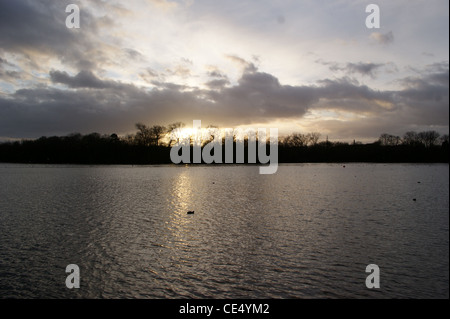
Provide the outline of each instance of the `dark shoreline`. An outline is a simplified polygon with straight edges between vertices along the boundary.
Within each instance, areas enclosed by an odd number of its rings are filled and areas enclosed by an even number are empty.
[[[0,143],[0,163],[64,164],[105,165],[140,165],[173,164],[170,157],[171,146],[163,145],[142,145],[110,137],[90,134],[85,136],[40,138],[36,140],[26,140],[18,142],[10,142]],[[378,141],[370,144],[355,143],[351,144],[325,141],[313,145],[295,146],[278,143],[278,163],[449,163],[449,143],[445,143],[428,146],[419,143],[415,144],[384,145]],[[258,160],[260,156],[256,156],[256,162],[249,163],[248,157],[249,151],[247,143],[244,143],[244,160],[242,164],[255,165],[263,165]],[[213,165],[228,165],[225,161],[226,149],[222,144],[222,162]],[[266,144],[266,152],[269,156],[269,161],[276,162],[275,158],[270,155],[270,147]],[[237,142],[233,146],[233,163],[237,163],[236,152]],[[193,149],[191,144],[189,165],[196,165],[193,160]],[[202,164],[208,164],[202,161]]]

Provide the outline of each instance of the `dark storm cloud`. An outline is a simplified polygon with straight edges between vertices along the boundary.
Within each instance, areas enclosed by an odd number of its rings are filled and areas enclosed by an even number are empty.
[[[44,135],[65,134],[69,132],[108,132],[112,130],[124,130],[126,125],[130,125],[133,122],[126,122],[127,117],[136,118],[140,116],[139,107],[146,99],[146,94],[133,86],[124,84],[119,88],[113,88],[65,90],[50,88],[22,89],[7,97],[0,97],[0,131],[2,136],[34,137]]]
[[[398,130],[413,125],[448,125],[448,63],[445,70],[445,63],[426,70],[415,78],[402,79],[403,89],[395,91],[384,91],[374,90],[350,78],[326,79],[317,82],[317,85],[299,86],[284,85],[273,75],[259,71],[255,68],[246,68],[236,85],[230,86],[225,82],[209,83],[210,89],[201,89],[168,82],[154,82],[155,88],[151,90],[120,82],[101,79],[93,73],[84,71],[72,76],[65,72],[51,70],[50,78],[53,82],[67,85],[69,89],[59,89],[48,87],[18,90],[13,94],[0,96],[0,136],[21,137],[38,137],[42,135],[65,134],[78,131],[84,133],[96,131],[108,133],[115,132],[120,133],[132,130],[135,122],[142,121],[163,124],[181,120],[187,123],[195,119],[222,126],[233,127],[238,125],[269,122],[275,120],[301,118],[308,110],[319,109],[331,109],[369,115],[362,121],[366,125],[355,125],[352,130],[359,130],[360,136],[365,136],[364,128],[383,129],[399,123]],[[344,130],[342,126],[344,122],[327,122],[327,127]]]
[[[379,136],[382,133],[387,133],[402,136],[405,132],[409,131],[438,130],[444,134],[448,134],[449,117],[449,75],[448,62],[433,64],[420,71],[417,77],[408,77],[399,81],[403,86],[402,90],[373,92],[370,95],[374,97],[374,93],[379,94],[383,102],[392,103],[392,107],[378,112],[372,112],[370,117],[361,118],[357,121],[353,121],[350,126],[347,121],[334,120],[320,121],[316,124],[328,129],[332,132],[340,134],[342,138],[346,136],[373,137]],[[363,110],[363,106],[370,100],[356,99],[359,105],[356,109]],[[329,100],[329,106],[339,104],[339,99]],[[351,104],[347,100],[344,107],[348,108]],[[379,101],[377,98],[371,101]]]
[[[45,0],[39,1],[0,1],[0,50],[8,52],[21,54],[28,58],[36,66],[40,65],[34,61],[34,55],[40,55],[45,54],[57,57],[63,62],[74,66],[79,69],[90,69],[96,67],[95,63],[92,56],[87,56],[86,52],[98,49],[98,44],[92,43],[92,36],[98,32],[96,21],[92,16],[87,9],[83,8],[83,14],[80,15],[83,32],[75,29],[68,29],[65,25],[65,20],[67,16],[65,10],[67,3],[58,1]],[[101,61],[102,57],[100,52],[96,59]]]
[[[403,89],[396,91],[377,91],[348,77],[323,79],[315,85],[284,85],[273,75],[259,71],[255,64],[235,55],[228,56],[242,71],[242,75],[234,86],[223,71],[212,67],[207,74],[210,78],[202,89],[165,81],[172,76],[185,78],[192,76],[192,61],[183,58],[179,64],[160,72],[148,68],[139,73],[142,78],[153,85],[153,89],[138,87],[134,85],[99,77],[96,72],[101,64],[105,62],[101,41],[95,37],[99,32],[97,23],[85,7],[81,16],[83,33],[65,28],[65,2],[46,1],[0,1],[0,52],[23,55],[40,70],[36,56],[42,55],[46,58],[57,57],[61,63],[75,68],[73,75],[61,70],[48,71],[50,83],[41,82],[27,89],[20,89],[13,93],[2,92],[0,96],[0,136],[19,137],[35,137],[76,132],[124,133],[133,129],[135,122],[142,121],[151,124],[163,124],[181,120],[187,123],[195,119],[226,127],[288,119],[299,119],[312,109],[330,109],[368,115],[361,126],[354,124],[353,129],[364,135],[364,129],[373,128],[367,131],[398,125],[448,125],[448,63],[436,63],[419,72],[418,76],[402,79]],[[332,70],[341,71],[350,76],[355,74],[374,77],[379,70],[388,64],[362,63],[364,62],[340,64],[333,62],[322,62]],[[20,68],[12,64],[2,56],[0,60],[0,75],[5,82],[20,79]],[[146,60],[139,51],[125,47],[116,52],[129,61]],[[380,43],[392,43],[393,37],[390,33],[372,35]],[[331,126],[343,132],[343,121],[327,122]],[[55,88],[53,84],[61,84],[68,87],[63,89]]]
[[[71,89],[64,90],[53,88],[22,89],[8,96],[0,96],[0,136],[37,137],[41,135],[62,134],[76,131],[87,132],[97,131],[106,132],[116,131],[123,132],[132,129],[135,122],[144,120],[159,123],[167,123],[181,119],[188,122],[195,118],[222,125],[236,125],[269,120],[275,117],[298,116],[303,115],[314,98],[314,90],[307,87],[299,87],[282,86],[276,78],[266,73],[245,73],[236,86],[216,91],[193,89],[186,91],[186,87],[170,83],[159,83],[158,88],[153,90],[139,88],[133,85],[110,81],[103,81],[91,73],[80,73],[73,77],[64,72],[51,71],[51,81],[68,85]]]
[[[67,72],[55,71],[50,71],[50,77],[53,83],[59,83],[64,84],[71,88],[98,88],[96,89],[112,88],[120,86],[114,81],[102,80],[97,77],[90,71],[81,71],[75,76],[70,76]]]
[[[418,71],[419,75],[415,77],[407,77],[399,81],[404,85],[405,89],[401,94],[406,98],[421,100],[434,100],[439,101],[448,98],[449,78],[449,65],[447,61],[442,63],[435,63],[426,67],[425,71]]]
[[[392,101],[392,92],[386,91],[382,91],[374,90],[365,85],[360,85],[356,80],[346,77],[338,79],[327,79],[318,81],[322,86],[316,90],[320,93],[321,98],[327,99],[333,101],[341,99],[350,100],[356,100],[360,102],[373,101],[384,101],[388,102]],[[364,109],[361,104],[361,110],[365,110]]]
[[[404,85],[404,89],[398,93],[399,99],[399,104],[406,108],[407,106],[416,119],[420,119],[420,122],[427,125],[448,125],[449,121],[449,74],[448,63],[436,64],[429,67],[427,71],[433,71],[416,77],[409,77],[400,81]]]
[[[379,119],[384,117],[384,123],[393,116],[400,116],[410,122],[426,124],[433,122],[444,125],[448,124],[448,117],[444,118],[441,114],[448,114],[448,82],[443,81],[448,74],[448,69],[442,74],[438,72],[425,74],[421,77],[404,79],[405,90],[397,91],[377,91],[348,78],[321,80],[314,86],[296,86],[282,85],[276,77],[267,73],[247,70],[234,86],[221,86],[219,90],[210,90],[186,87],[171,83],[155,83],[156,89],[150,90],[119,82],[99,79],[93,72],[81,72],[74,77],[60,71],[52,71],[50,75],[52,82],[65,84],[72,89],[65,90],[46,88],[19,90],[9,96],[0,98],[0,136],[26,136],[37,137],[43,134],[62,134],[77,131],[123,132],[131,129],[136,121],[147,119],[156,123],[166,123],[182,119],[188,123],[193,119],[200,119],[221,125],[236,125],[266,122],[276,119],[299,118],[311,109],[323,108],[373,114]]]
[[[266,73],[260,72],[252,72],[253,68],[247,68],[247,70],[238,81],[238,85],[223,89],[220,94],[211,97],[217,105],[221,105],[225,108],[231,110],[231,114],[236,116],[236,120],[240,122],[235,124],[241,124],[245,121],[250,123],[255,122],[264,122],[276,118],[284,118],[294,116],[300,117],[305,114],[308,108],[318,97],[314,88],[305,86],[297,86],[281,85],[276,77]]]
[[[283,120],[297,121],[312,110],[357,114],[362,120],[352,122],[338,118],[332,121],[326,121],[322,127],[355,136],[378,135],[381,130],[395,133],[392,129],[405,131],[410,128],[436,125],[448,130],[449,77],[448,62],[434,63],[422,69],[410,69],[412,76],[397,81],[403,88],[394,90],[378,90],[357,81],[361,77],[375,78],[383,72],[393,74],[399,71],[394,63],[338,62],[315,61],[329,68],[334,74],[308,85],[284,85],[275,75],[259,71],[260,60],[255,56],[249,61],[237,55],[227,55],[228,60],[243,73],[238,79],[231,79],[229,73],[212,65],[206,66],[206,72],[200,76],[190,57],[184,57],[172,64],[150,65],[151,58],[140,48],[132,46],[132,42],[120,38],[110,31],[115,27],[121,28],[119,18],[133,13],[125,8],[106,1],[89,2],[89,7],[81,7],[81,29],[68,29],[65,25],[67,2],[44,0],[0,1],[0,133],[2,137],[35,137],[76,132],[125,133],[134,130],[134,123],[141,121],[150,124],[164,124],[181,120],[187,124],[194,119],[226,127]],[[145,66],[133,73],[152,87],[141,87],[99,75],[121,73],[107,67],[117,66],[126,71],[120,78],[134,72],[128,65],[139,63]],[[394,43],[393,32],[381,33],[373,32],[370,37],[378,43],[385,45]],[[196,83],[201,76],[205,76],[204,83]],[[49,71],[50,66],[59,70]],[[101,16],[105,11],[110,14]]]

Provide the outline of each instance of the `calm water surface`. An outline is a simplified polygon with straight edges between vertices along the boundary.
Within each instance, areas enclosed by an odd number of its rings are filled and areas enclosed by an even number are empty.
[[[149,166],[61,166],[0,164],[0,298],[449,298],[449,165],[366,164],[325,164],[281,165],[275,175],[259,175],[258,166]],[[80,266],[81,289],[67,289],[65,268],[69,263]],[[366,289],[367,264],[377,264],[381,272],[381,288],[376,290]],[[196,214],[186,215],[187,210],[194,210]]]

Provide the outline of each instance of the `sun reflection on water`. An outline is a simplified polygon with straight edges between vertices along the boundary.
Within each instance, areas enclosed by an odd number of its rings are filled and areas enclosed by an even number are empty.
[[[172,193],[172,198],[170,206],[173,211],[170,215],[166,223],[168,228],[177,242],[174,244],[177,246],[181,246],[185,245],[189,235],[188,230],[192,220],[191,216],[186,214],[187,212],[195,209],[194,200],[193,198],[194,194],[192,179],[190,175],[189,169],[183,169],[175,178],[177,179],[173,182]]]

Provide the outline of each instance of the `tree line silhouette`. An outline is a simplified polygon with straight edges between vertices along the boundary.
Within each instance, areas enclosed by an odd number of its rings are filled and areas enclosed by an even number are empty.
[[[0,143],[0,162],[21,163],[82,164],[171,164],[170,150],[173,145],[180,140],[185,124],[178,121],[167,126],[156,125],[150,126],[140,123],[136,124],[137,133],[120,137],[114,133],[110,135],[102,135],[98,133],[83,135],[79,133],[74,133],[64,136],[43,137],[32,140],[11,141]],[[306,134],[300,133],[293,133],[278,140],[278,163],[326,162],[384,162],[431,163],[436,162],[449,163],[449,135],[441,135],[435,131],[415,132],[411,131],[406,133],[401,137],[385,133],[380,135],[379,139],[371,143],[354,142],[350,143],[329,141],[328,137],[321,141],[321,134],[316,132]],[[243,141],[245,146],[246,162],[247,156],[248,139]],[[202,147],[213,139],[204,140]],[[239,143],[234,136],[234,144]],[[267,144],[267,154],[269,149]]]

